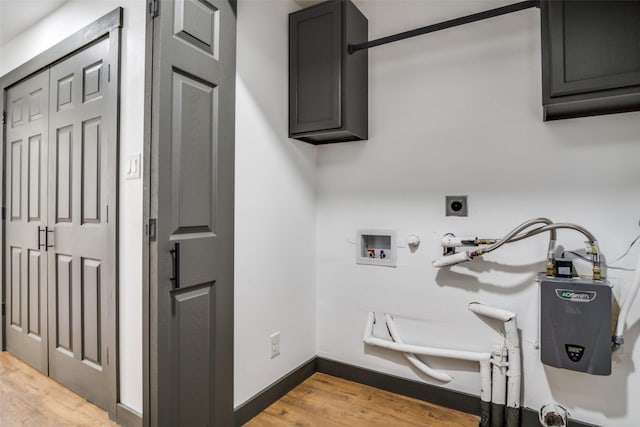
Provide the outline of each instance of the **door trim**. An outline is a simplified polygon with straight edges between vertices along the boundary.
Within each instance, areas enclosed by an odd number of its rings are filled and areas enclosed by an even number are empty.
[[[110,50],[110,77],[116,83],[109,86],[110,96],[107,118],[108,123],[107,130],[109,141],[113,141],[109,156],[108,173],[115,179],[115,184],[107,196],[110,206],[115,213],[114,220],[108,223],[108,241],[109,252],[114,262],[114,276],[115,280],[111,298],[107,301],[109,321],[114,330],[106,336],[107,346],[114,351],[110,363],[107,367],[108,393],[111,398],[106,409],[111,418],[116,419],[119,396],[118,381],[118,275],[118,256],[117,252],[118,234],[118,176],[119,118],[120,64],[121,29],[123,25],[123,8],[117,8],[63,40],[0,78],[0,104],[2,111],[6,111],[6,92],[8,88],[49,67],[100,40],[109,38]],[[4,170],[5,126],[0,134],[2,174],[0,174],[0,187],[3,191],[2,205],[4,210],[5,203],[4,178]],[[4,273],[4,220],[0,232],[1,243],[0,256]],[[6,322],[3,315],[0,330],[1,350],[6,348],[5,335],[2,331]],[[3,273],[2,282],[2,304],[4,307],[5,282]]]
[[[153,50],[154,16],[150,13],[146,13],[144,94],[144,119],[142,167],[143,191],[143,222],[145,229],[142,247],[142,328],[143,345],[142,354],[143,396],[142,419],[142,427],[150,427],[150,353],[150,333],[151,309],[150,288],[151,283],[150,248],[150,221],[151,187],[151,155],[152,123],[151,116],[153,104],[152,100],[153,88]]]

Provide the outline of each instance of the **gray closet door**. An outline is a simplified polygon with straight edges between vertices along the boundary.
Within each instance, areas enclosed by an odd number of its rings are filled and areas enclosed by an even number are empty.
[[[6,161],[6,252],[5,275],[7,309],[6,318],[7,350],[43,373],[47,375],[47,259],[44,246],[47,221],[47,165],[48,135],[47,120],[49,81],[48,70],[37,75],[7,90]]]
[[[233,261],[235,58],[235,38],[236,24],[235,7],[226,0],[161,1],[159,15],[154,20],[154,89],[152,125],[152,185],[151,214],[157,217],[157,241],[151,244],[151,331],[150,424],[156,426],[233,426]]]
[[[115,358],[117,354],[109,354],[107,335],[113,332],[108,320],[108,313],[115,297],[115,269],[108,251],[109,234],[107,222],[115,220],[115,212],[108,212],[108,199],[112,186],[107,171],[108,146],[116,142],[108,140],[106,117],[108,113],[108,66],[109,40],[105,39],[52,67],[50,72],[49,135],[50,178],[49,183],[49,241],[52,246],[48,251],[49,351],[50,376],[67,387],[100,406],[106,409],[112,389],[108,385],[109,358]]]

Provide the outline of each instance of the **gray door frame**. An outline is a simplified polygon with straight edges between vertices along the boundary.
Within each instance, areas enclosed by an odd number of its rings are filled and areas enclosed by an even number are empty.
[[[114,350],[115,356],[107,367],[108,385],[110,400],[106,409],[112,419],[117,419],[118,387],[118,350],[117,309],[118,287],[117,280],[118,264],[117,249],[118,211],[117,186],[119,127],[120,58],[121,30],[123,23],[123,8],[117,8],[25,63],[0,78],[0,104],[3,112],[7,110],[7,99],[6,92],[9,87],[26,79],[30,76],[63,60],[80,50],[100,40],[108,38],[110,46],[109,52],[111,68],[110,72],[111,78],[115,80],[115,84],[109,86],[109,95],[110,103],[107,118],[109,122],[108,131],[109,140],[116,142],[110,153],[109,173],[116,181],[109,198],[116,214],[116,220],[109,223],[109,252],[115,261],[114,272],[114,293],[107,306],[109,322],[113,327],[113,331],[107,335],[107,345]],[[4,125],[0,137],[0,160],[3,168],[0,177],[0,186],[2,190],[2,211],[5,212],[5,178],[4,155],[6,134]],[[4,238],[4,215],[0,234],[2,242],[0,249],[3,272],[5,267]],[[5,349],[5,335],[3,331],[5,320],[3,315],[0,329],[1,349]],[[4,314],[5,296],[5,285],[4,274],[2,274],[2,310]]]

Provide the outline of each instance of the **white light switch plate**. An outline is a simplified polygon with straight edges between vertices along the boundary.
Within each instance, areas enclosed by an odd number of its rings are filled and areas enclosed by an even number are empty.
[[[137,153],[139,154],[129,155],[127,158],[125,169],[125,179],[141,179],[141,154]]]

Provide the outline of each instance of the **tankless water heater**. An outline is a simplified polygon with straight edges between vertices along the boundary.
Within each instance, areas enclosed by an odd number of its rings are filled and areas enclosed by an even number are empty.
[[[542,275],[540,281],[540,317],[541,359],[544,364],[551,366],[598,375],[610,375],[612,355],[612,292],[608,282],[574,278],[549,277]]]

